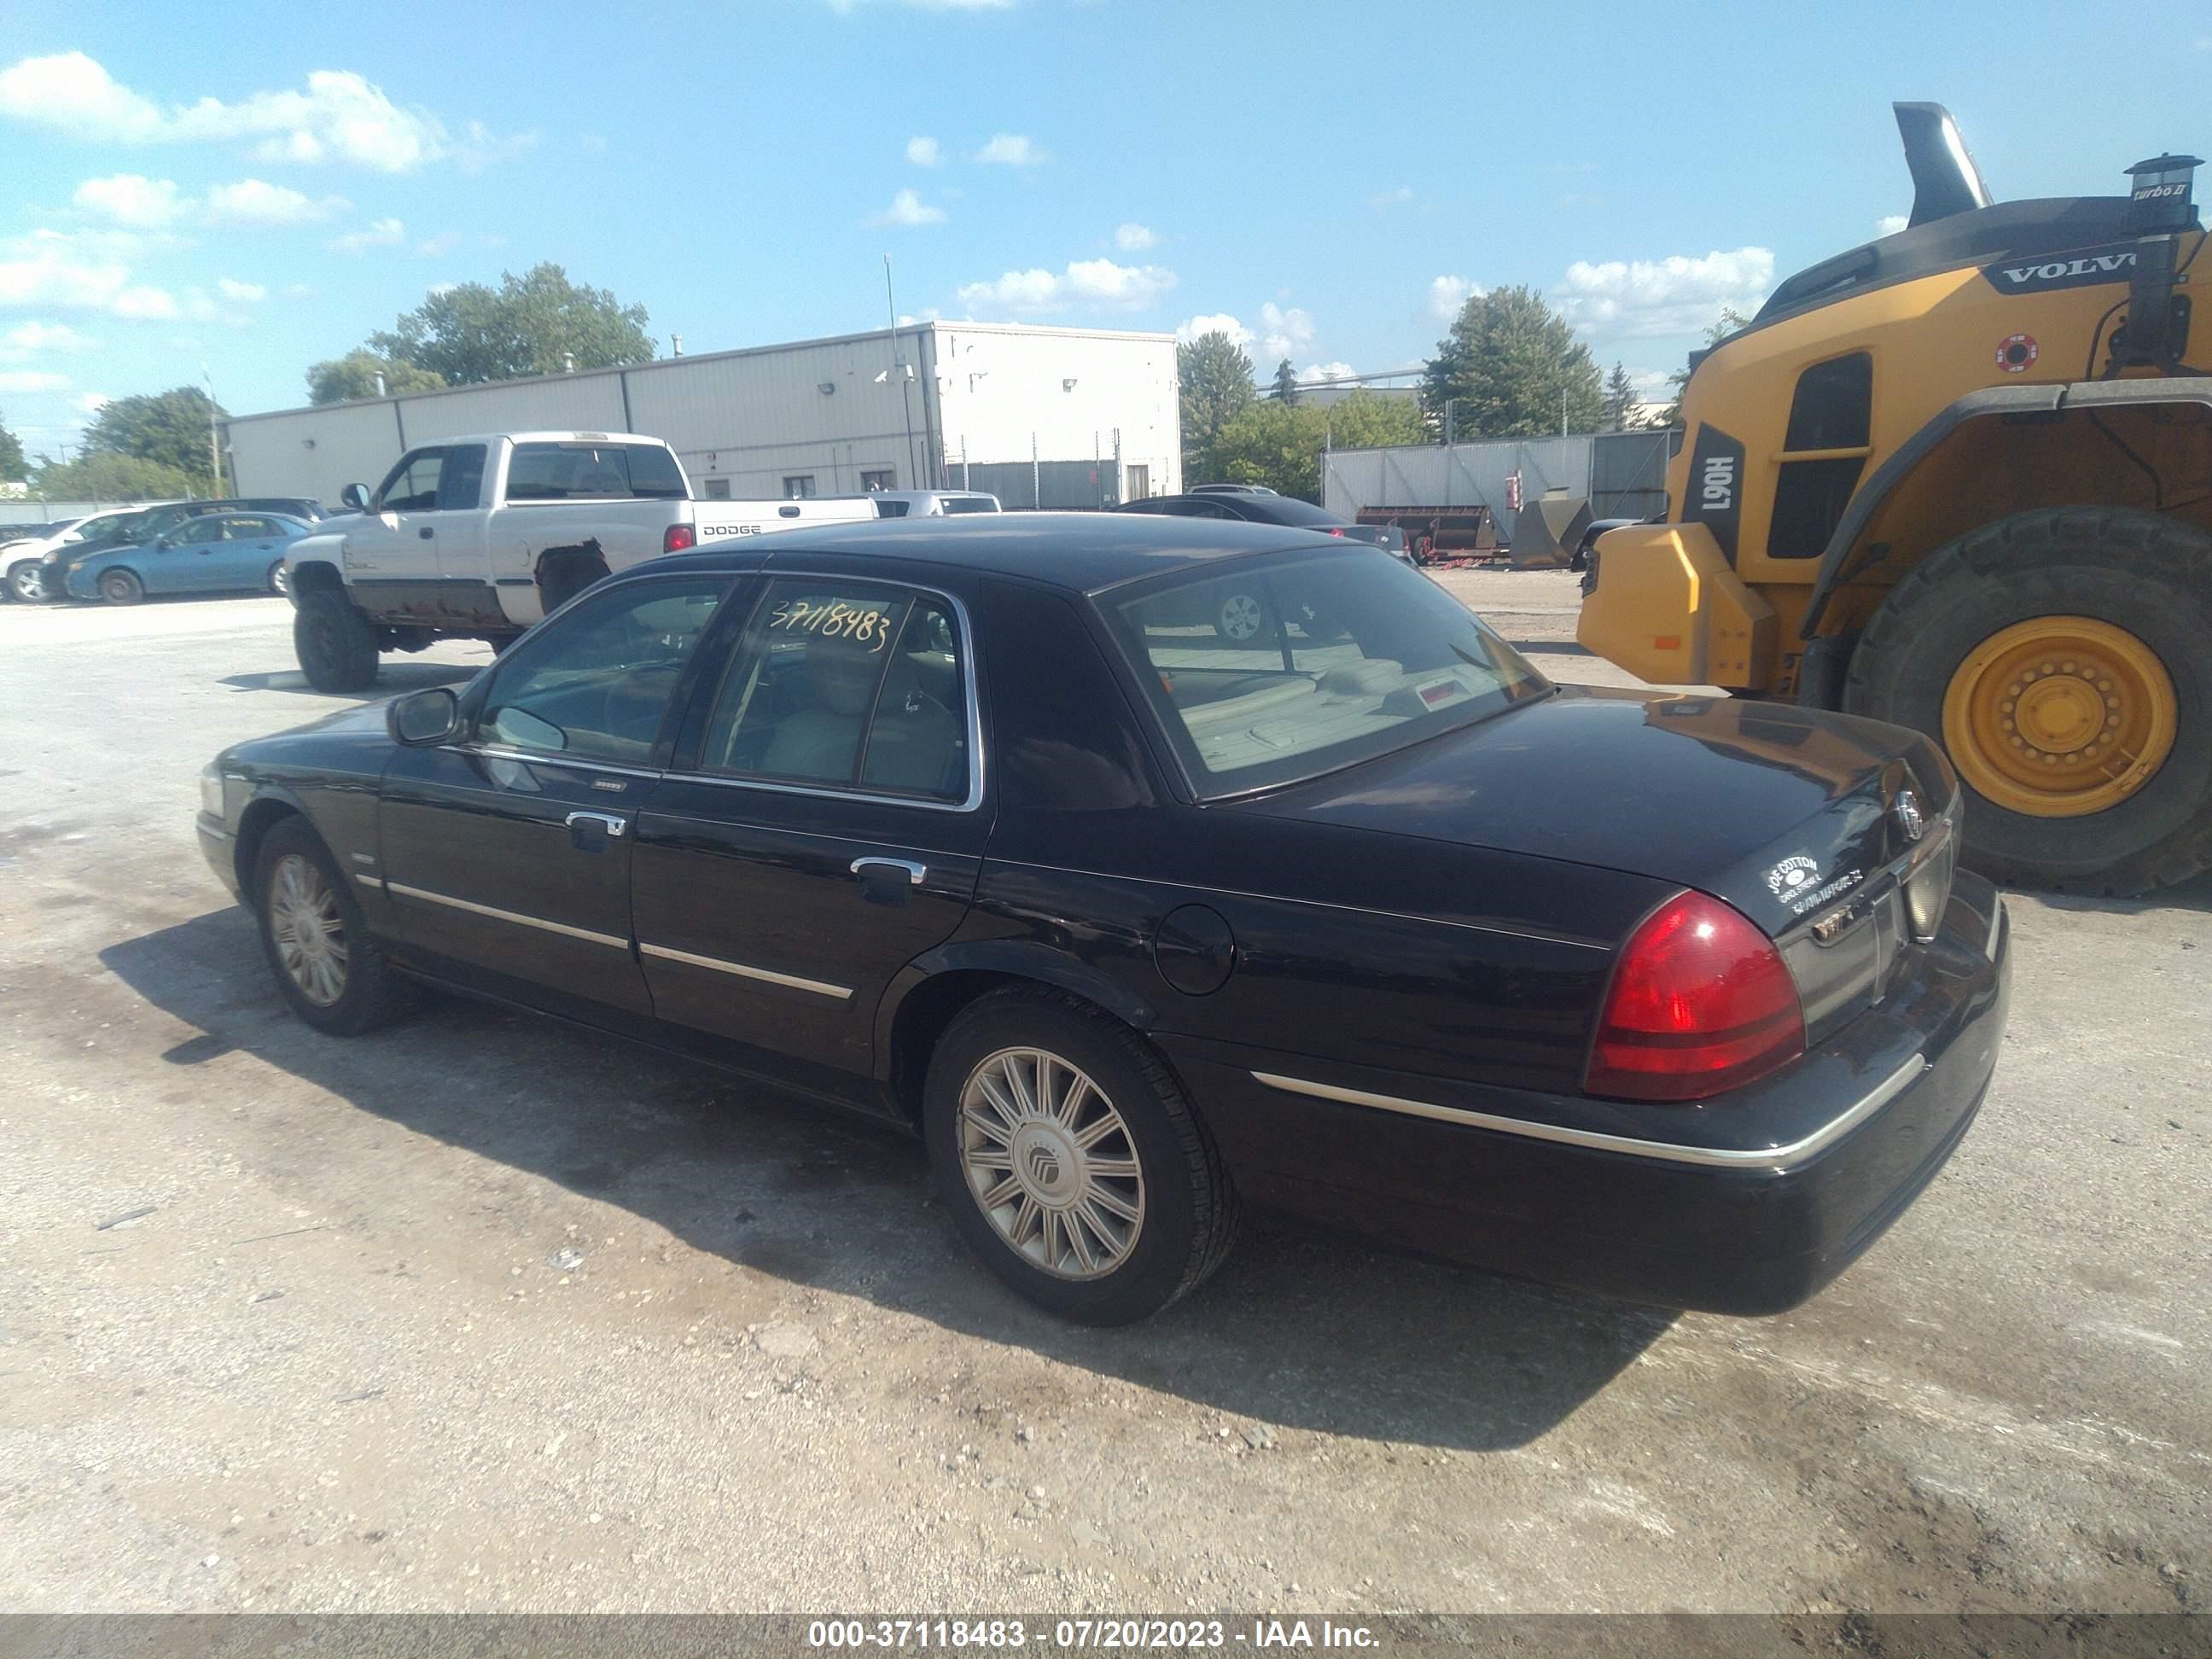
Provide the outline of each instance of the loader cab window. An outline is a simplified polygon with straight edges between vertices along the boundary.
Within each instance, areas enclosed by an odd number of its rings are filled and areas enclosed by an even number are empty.
[[[1820,557],[1855,491],[1869,455],[1872,366],[1869,354],[1859,353],[1813,365],[1802,373],[1794,396],[1778,479],[1767,550],[1770,557],[1783,559]]]

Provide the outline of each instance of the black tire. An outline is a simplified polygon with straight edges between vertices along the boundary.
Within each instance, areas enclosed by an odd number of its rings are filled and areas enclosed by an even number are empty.
[[[538,585],[544,614],[549,615],[610,574],[604,559],[595,555],[556,553],[549,556],[542,562]]]
[[[326,693],[345,693],[366,690],[374,683],[378,670],[377,641],[372,627],[341,591],[319,590],[298,596],[295,624],[295,653],[311,687]]]
[[[354,893],[324,843],[303,817],[286,817],[270,830],[257,852],[250,897],[263,947],[280,994],[303,1023],[325,1034],[348,1036],[363,1034],[389,1021],[405,1006],[405,988],[371,933]],[[341,954],[337,994],[324,998],[308,988],[322,982],[312,970],[288,964],[279,931],[299,913],[284,895],[285,884],[307,871],[318,878],[336,922],[335,941]]]
[[[289,595],[290,581],[289,570],[285,560],[280,559],[273,562],[268,574],[266,584],[269,592],[279,597]]]
[[[1966,656],[2003,628],[2045,616],[2084,616],[2128,631],[2159,657],[2175,692],[2173,744],[2156,774],[2117,805],[2075,817],[2032,816],[1996,805],[1968,785],[1965,861],[2002,884],[2124,896],[2178,882],[2212,865],[2212,536],[2165,515],[2126,509],[2069,507],[2026,512],[1973,531],[1932,552],[1892,591],[1869,623],[1850,662],[1843,699],[1845,712],[1893,721],[1942,738],[1945,695]]]
[[[24,560],[9,566],[7,572],[6,583],[8,599],[15,602],[31,604],[43,603],[49,596],[45,592],[43,573],[40,562],[33,560]]]
[[[102,600],[110,605],[128,606],[141,603],[145,598],[144,584],[132,571],[117,568],[103,572],[98,579],[97,589]]]
[[[1125,1324],[1151,1316],[1197,1286],[1221,1263],[1234,1240],[1239,1212],[1236,1193],[1218,1151],[1161,1055],[1137,1034],[1085,1003],[1042,988],[1017,988],[990,994],[963,1012],[943,1035],[933,1054],[924,1091],[924,1131],[940,1194],[958,1231],[991,1271],[1025,1298],[1062,1318],[1100,1327]],[[1048,1272],[1005,1239],[963,1172],[961,1098],[972,1076],[992,1056],[1012,1048],[1036,1048],[1082,1070],[1120,1115],[1141,1181],[1142,1218],[1123,1262],[1097,1277],[1073,1279]]]

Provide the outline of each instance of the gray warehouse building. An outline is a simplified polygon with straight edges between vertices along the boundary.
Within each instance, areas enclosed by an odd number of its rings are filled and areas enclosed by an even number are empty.
[[[307,495],[334,505],[347,483],[374,484],[408,447],[469,433],[556,429],[632,432],[662,438],[678,452],[699,496],[739,499],[844,495],[878,489],[965,488],[992,491],[1009,507],[1093,507],[1181,489],[1175,342],[1171,335],[1015,325],[930,322],[775,346],[672,357],[635,365],[230,418],[226,430],[233,488],[242,495]]]

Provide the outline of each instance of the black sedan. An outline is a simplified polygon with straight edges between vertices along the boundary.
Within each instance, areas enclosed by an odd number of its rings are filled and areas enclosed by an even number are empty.
[[[659,561],[602,581],[532,631],[459,694],[436,688],[228,750],[206,772],[199,835],[214,869],[254,909],[279,991],[312,1027],[351,1036],[393,1013],[404,978],[540,1011],[693,1056],[920,1133],[959,1228],[994,1272],[1044,1307],[1093,1323],[1141,1318],[1199,1284],[1222,1259],[1244,1205],[1293,1212],[1488,1267],[1657,1304],[1759,1314],[1800,1303],[1863,1249],[1937,1172],[1987,1091],[2006,1014],[2006,921],[1992,887],[1953,868],[1960,792],[1936,749],[1903,729],[1770,704],[1556,688],[1428,580],[1369,547],[1259,526],[1146,517],[1029,515],[823,528]],[[1257,594],[1262,625],[1239,641],[1197,623],[1227,591]]]

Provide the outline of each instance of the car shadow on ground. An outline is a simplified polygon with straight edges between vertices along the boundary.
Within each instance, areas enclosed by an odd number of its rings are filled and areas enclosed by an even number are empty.
[[[1125,1330],[1088,1330],[1056,1321],[1014,1297],[972,1259],[940,1212],[918,1142],[777,1093],[595,1034],[465,1001],[426,999],[403,1024],[353,1042],[320,1036],[295,1020],[270,986],[251,921],[234,908],[110,946],[100,960],[139,995],[199,1031],[161,1056],[185,1066],[241,1049],[367,1112],[629,1212],[698,1248],[781,1280],[849,1296],[1242,1418],[1338,1435],[1474,1451],[1522,1447],[1570,1416],[1662,1335],[1675,1316],[1370,1249],[1285,1222],[1255,1224],[1209,1284],[1155,1320]]]
[[[2055,910],[2127,916],[2170,911],[2212,914],[2212,872],[2207,872],[2172,885],[2126,899],[2007,888],[2007,898],[2032,901]]]
[[[277,691],[318,697],[344,697],[364,702],[383,701],[418,690],[441,685],[459,685],[473,678],[487,665],[460,665],[444,663],[386,662],[381,665],[378,677],[369,687],[358,692],[326,693],[314,690],[298,669],[227,676],[216,683],[240,691]]]

